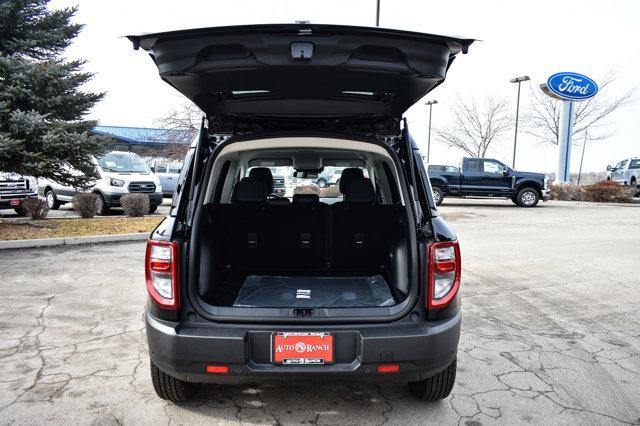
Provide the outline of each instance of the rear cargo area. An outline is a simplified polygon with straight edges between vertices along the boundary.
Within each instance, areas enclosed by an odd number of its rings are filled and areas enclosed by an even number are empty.
[[[198,291],[204,301],[215,306],[281,308],[293,307],[336,308],[391,306],[405,299],[408,293],[406,225],[403,206],[343,202],[327,205],[311,197],[311,202],[272,205],[259,203],[213,204],[204,206],[200,243]]]

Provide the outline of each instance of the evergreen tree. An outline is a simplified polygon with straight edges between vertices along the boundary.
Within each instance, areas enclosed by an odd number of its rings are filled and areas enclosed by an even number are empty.
[[[80,71],[85,61],[67,61],[61,56],[83,27],[69,21],[78,9],[47,10],[48,0],[0,0],[0,171],[12,172],[46,178],[78,187],[86,186],[92,174],[91,155],[98,155],[106,149],[106,139],[90,134],[89,130],[97,123],[83,118],[90,108],[103,97],[104,93],[92,93],[83,91],[79,88],[94,76],[90,73]],[[72,173],[68,166],[84,174]]]

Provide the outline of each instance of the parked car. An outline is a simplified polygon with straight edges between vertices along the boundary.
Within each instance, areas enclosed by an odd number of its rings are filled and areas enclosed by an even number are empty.
[[[429,176],[436,204],[440,205],[446,197],[463,197],[467,196],[480,197],[501,197],[508,198],[514,203],[523,207],[533,207],[537,205],[539,200],[548,201],[550,193],[547,177],[543,174],[539,173],[522,172],[514,170],[495,159],[483,158],[463,158],[460,167],[450,166],[429,166]]]
[[[226,27],[129,36],[134,48],[149,51],[163,79],[198,105],[208,119],[187,154],[171,214],[160,223],[148,241],[145,266],[149,300],[145,317],[153,386],[159,397],[178,402],[190,399],[198,382],[227,384],[320,379],[408,382],[411,393],[429,402],[447,397],[454,385],[461,316],[459,296],[461,261],[457,237],[437,211],[418,147],[402,117],[406,110],[442,82],[456,54],[465,53],[473,40],[385,29],[324,25],[297,24]],[[321,203],[316,193],[298,193],[274,205],[262,180],[245,172],[262,158],[269,159],[255,168],[288,163],[302,179],[331,164],[344,164],[339,185],[343,200],[332,205]],[[230,135],[223,142],[216,135]]]
[[[281,197],[285,195],[286,190],[285,183],[285,177],[281,175],[273,175],[273,188],[272,195]]]
[[[0,209],[13,209],[19,216],[24,216],[28,213],[21,204],[24,199],[38,197],[37,182],[36,177],[26,176],[10,172],[4,172],[0,171]]]
[[[640,190],[640,158],[633,157],[635,158],[629,158],[622,160],[614,166],[608,165],[607,167],[608,175],[608,179],[623,185],[632,187]]]
[[[158,178],[163,191],[163,196],[168,198],[172,197],[175,190],[178,178],[182,169],[182,162],[178,162],[164,159],[153,159],[147,163]]]
[[[323,172],[319,174],[317,179],[313,182],[320,188],[324,188],[329,186],[338,184],[341,176],[342,169],[330,168],[326,168]]]
[[[125,194],[132,193],[141,193],[148,194],[150,205],[150,213],[154,213],[162,202],[162,187],[158,178],[137,154],[129,152],[112,151],[99,158],[93,158],[93,163],[95,167],[95,180],[87,191],[98,195],[97,201],[98,205],[97,214],[102,215],[107,214],[111,208],[120,206],[120,197]],[[61,205],[71,201],[78,192],[86,192],[76,188],[45,179],[41,179],[38,183],[39,189],[46,199],[50,209],[58,209]]]

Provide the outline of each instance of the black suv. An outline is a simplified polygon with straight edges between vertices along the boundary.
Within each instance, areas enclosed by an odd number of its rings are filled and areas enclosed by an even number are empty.
[[[437,213],[426,171],[402,115],[412,105],[442,82],[456,54],[466,52],[472,40],[385,29],[299,24],[214,28],[131,36],[134,47],[149,51],[163,80],[195,102],[207,115],[187,155],[169,215],[151,235],[146,251],[146,279],[149,296],[146,319],[153,385],[159,397],[177,402],[190,398],[197,382],[224,383],[284,382],[322,378],[407,382],[415,396],[431,401],[446,397],[454,386],[461,317],[459,296],[461,261],[456,235]],[[314,178],[326,167],[343,167],[339,188],[343,199],[331,205],[321,203],[316,193],[300,193],[290,197],[271,197],[258,172],[247,175],[249,167],[268,169],[273,166],[293,167],[297,177]]]

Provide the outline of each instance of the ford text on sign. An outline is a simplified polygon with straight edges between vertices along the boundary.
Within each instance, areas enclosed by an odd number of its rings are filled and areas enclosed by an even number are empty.
[[[594,96],[598,91],[598,85],[590,78],[581,74],[570,72],[561,72],[551,75],[548,79],[546,85],[549,90],[558,97],[564,99],[578,101],[588,99]]]

